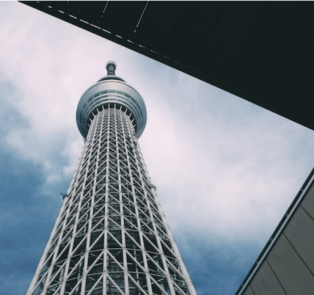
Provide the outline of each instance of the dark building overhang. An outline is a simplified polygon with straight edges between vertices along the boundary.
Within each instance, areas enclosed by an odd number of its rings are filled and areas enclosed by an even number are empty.
[[[311,102],[314,98],[314,91],[312,86],[314,62],[314,19],[312,15],[314,8],[314,2],[154,2],[114,2],[110,1],[92,2],[49,2],[21,2],[66,21],[156,60],[204,81],[314,130],[314,119]]]

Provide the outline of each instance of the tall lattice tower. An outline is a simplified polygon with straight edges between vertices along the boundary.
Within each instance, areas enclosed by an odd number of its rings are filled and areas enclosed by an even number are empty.
[[[79,102],[76,116],[78,128],[85,140],[83,151],[68,191],[64,198],[63,204],[47,245],[28,291],[26,295],[79,295],[115,295],[124,294],[131,295],[154,294],[167,295],[196,293],[166,222],[148,173],[137,140],[143,132],[146,122],[146,108],[143,100],[139,93],[121,78],[115,75],[116,64],[111,61],[106,64],[108,74],[84,93]]]

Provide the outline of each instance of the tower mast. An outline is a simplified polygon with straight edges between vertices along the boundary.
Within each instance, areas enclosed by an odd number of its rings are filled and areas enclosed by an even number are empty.
[[[196,293],[165,219],[153,185],[147,171],[138,141],[145,128],[147,116],[145,104],[140,94],[121,78],[115,75],[116,65],[112,60],[106,64],[107,75],[85,91],[79,102],[76,117],[78,128],[82,136],[86,139],[80,159],[56,222],[29,289],[27,295],[146,295],[158,294],[163,295],[195,295]]]

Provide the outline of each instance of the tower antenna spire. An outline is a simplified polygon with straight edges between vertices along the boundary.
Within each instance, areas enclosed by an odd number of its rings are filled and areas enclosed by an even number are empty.
[[[115,71],[117,67],[117,64],[113,61],[108,61],[106,65],[107,73],[107,75],[115,75]]]

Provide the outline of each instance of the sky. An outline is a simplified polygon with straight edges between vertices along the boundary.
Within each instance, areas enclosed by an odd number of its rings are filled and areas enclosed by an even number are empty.
[[[152,181],[157,187],[157,193],[169,225],[198,294],[203,295],[225,295],[234,294],[312,169],[314,161],[314,134],[311,130],[201,81],[97,36],[19,3],[13,2],[0,2],[0,9],[0,254],[0,294],[11,295],[25,294],[46,244],[62,203],[61,194],[67,191],[83,145],[83,141],[76,126],[75,116],[77,104],[84,91],[106,74],[105,63],[113,59],[117,64],[116,74],[122,77],[140,93],[145,100],[148,116],[146,128],[139,141]]]

